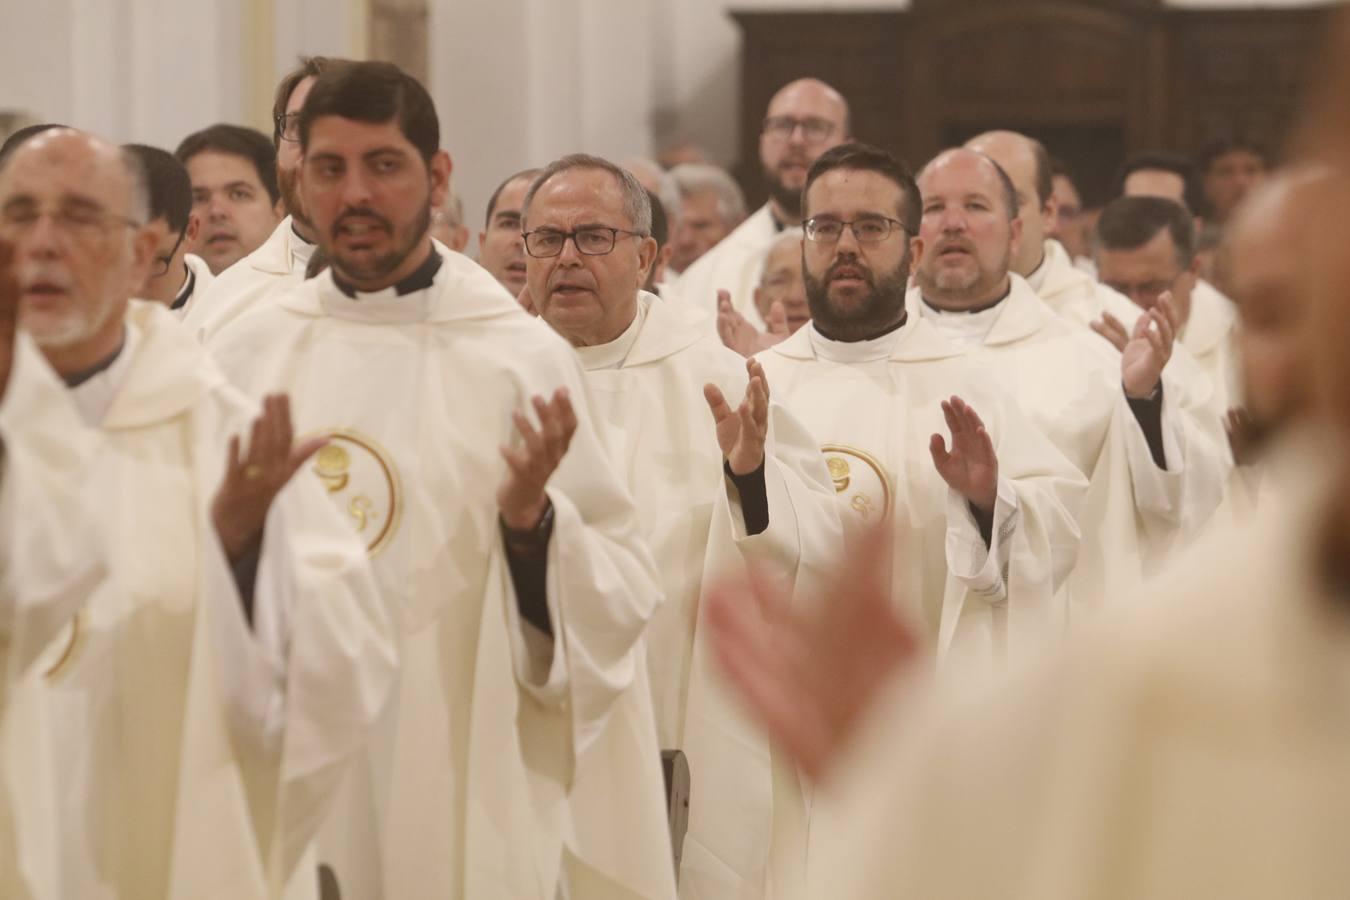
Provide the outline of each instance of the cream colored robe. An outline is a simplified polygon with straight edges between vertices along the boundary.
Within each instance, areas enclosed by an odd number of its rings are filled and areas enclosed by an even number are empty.
[[[850,900],[903,897],[1052,900],[1342,897],[1350,880],[1350,860],[1341,837],[1350,832],[1350,623],[1346,585],[1333,591],[1317,574],[1321,501],[1312,493],[1266,508],[1248,528],[1212,535],[1149,589],[1147,601],[1116,612],[1043,665],[964,702],[934,695],[923,709],[899,716],[878,704],[874,730],[842,769],[835,789],[852,817],[851,841],[836,844],[809,895]],[[1316,470],[1328,464],[1324,459],[1304,461]]]
[[[200,346],[162,305],[132,301],[126,319],[126,344],[113,366],[70,393],[99,428],[108,448],[99,461],[99,523],[106,531],[114,571],[15,689],[6,770],[14,794],[22,875],[34,897],[95,899],[104,897],[253,898],[314,894],[314,869],[299,864],[345,770],[393,686],[396,663],[392,624],[360,549],[328,505],[317,480],[302,474],[281,492],[268,515],[255,583],[253,625],[246,623],[238,591],[209,518],[209,505],[225,470],[228,439],[247,432],[256,408],[226,383]]]
[[[640,293],[639,314],[627,333],[610,345],[578,348],[592,393],[602,438],[633,492],[640,522],[655,558],[667,600],[648,632],[649,665],[661,747],[683,749],[691,769],[690,827],[684,843],[680,888],[682,898],[763,897],[773,806],[769,748],[763,734],[743,716],[710,657],[697,624],[704,590],[714,579],[753,561],[792,582],[801,568],[823,572],[842,555],[842,532],[832,484],[815,440],[772,396],[765,469],[770,525],[760,535],[747,536],[738,493],[723,471],[724,460],[703,392],[705,383],[717,384],[733,408],[743,399],[747,381],[745,361],[714,337],[684,321],[669,301]]]
[[[766,253],[779,232],[775,226],[770,206],[766,204],[751,215],[726,237],[696,261],[673,281],[663,293],[663,297],[673,297],[715,317],[717,310],[717,290],[726,290],[730,293],[733,307],[761,332],[766,327],[754,303],[754,291],[758,284]]]
[[[1194,536],[1219,506],[1230,465],[1225,441],[1207,424],[1203,411],[1187,407],[1185,392],[1165,383],[1162,418],[1166,471],[1154,464],[1144,434],[1130,409],[1121,384],[1120,356],[1107,341],[1056,316],[1021,277],[1012,275],[1010,291],[982,345],[971,347],[951,341],[954,350],[985,366],[1026,415],[1089,480],[1091,486],[1078,518],[1082,536],[1078,560],[1068,584],[1071,599],[1084,611],[1099,603],[1103,593],[1134,582],[1183,536]],[[915,288],[907,295],[907,309],[935,316]]]
[[[278,225],[266,241],[254,251],[219,274],[211,283],[208,290],[192,301],[182,322],[204,342],[226,325],[266,299],[275,298],[303,281],[306,267],[317,247],[302,240],[295,234],[292,217],[288,215]]]
[[[1231,301],[1208,282],[1199,280],[1192,294],[1192,305],[1189,319],[1179,336],[1179,341],[1190,352],[1209,379],[1215,390],[1213,406],[1224,413],[1230,408],[1240,405],[1241,399],[1237,354],[1235,344],[1236,311]]]
[[[0,410],[0,440],[4,441],[0,469],[0,716],[10,683],[20,680],[32,663],[106,577],[109,561],[103,535],[94,525],[98,484],[94,478],[95,464],[102,446],[96,432],[82,423],[63,386],[27,335],[21,332],[16,339],[12,372]]]
[[[1043,264],[1025,280],[1057,315],[1086,327],[1108,311],[1128,328],[1132,327],[1143,311],[1126,297],[1076,268],[1061,245],[1053,239],[1046,239]],[[1221,394],[1202,366],[1187,348],[1183,339],[1174,344],[1172,357],[1167,364],[1166,375],[1175,390],[1185,390],[1187,406],[1193,408],[1207,407],[1219,421],[1217,425],[1204,427],[1222,428]]]
[[[347,782],[342,810],[331,818],[320,844],[323,861],[334,865],[345,897],[553,899],[561,866],[577,897],[670,897],[675,891],[659,760],[641,636],[660,599],[650,555],[641,542],[630,496],[600,446],[576,354],[542,322],[529,317],[489,273],[459,254],[446,252],[431,288],[397,296],[394,289],[348,298],[325,273],[223,328],[210,343],[227,372],[252,391],[287,390],[300,431],[333,435],[333,449],[315,460],[334,500],[366,542],[384,596],[399,610],[404,668],[397,694],[359,771]],[[507,470],[497,448],[516,439],[510,413],[568,386],[581,424],[548,489],[555,513],[548,563],[548,595],[554,641],[521,621],[498,527],[496,492]]]
[[[891,567],[894,595],[913,602],[905,611],[930,640],[947,678],[975,679],[1037,657],[1058,639],[1068,624],[1069,604],[1061,589],[1078,556],[1079,532],[1075,517],[1087,486],[1086,478],[1028,421],[1009,398],[992,386],[992,373],[966,360],[921,316],[911,315],[901,328],[884,338],[857,344],[822,343],[811,324],[760,356],[775,397],[821,441],[843,515],[845,537],[889,517],[901,563]],[[949,437],[939,403],[956,394],[974,406],[987,428],[999,458],[999,480],[991,543],[987,550],[967,502],[947,486],[934,467],[928,447],[933,432]],[[828,806],[816,803],[806,790],[806,804],[794,825],[787,807],[775,819],[774,897],[798,897],[816,844],[826,836],[852,827]],[[827,593],[829,584],[805,585],[806,597]]]

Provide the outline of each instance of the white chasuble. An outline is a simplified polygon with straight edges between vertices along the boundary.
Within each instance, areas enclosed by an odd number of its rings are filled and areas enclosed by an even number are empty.
[[[223,271],[210,282],[208,287],[192,300],[183,319],[184,324],[204,342],[226,325],[263,301],[275,298],[303,281],[306,267],[316,248],[299,237],[294,230],[292,217],[288,215],[280,222],[266,241],[251,253]]]
[[[734,701],[704,643],[698,622],[704,589],[750,560],[792,584],[801,568],[821,574],[842,556],[842,535],[832,484],[815,440],[770,394],[769,436],[766,446],[764,475],[769,513],[768,529],[748,536],[738,490],[724,472],[724,459],[702,388],[715,383],[733,409],[743,400],[748,379],[744,360],[699,328],[686,323],[668,301],[640,293],[638,315],[628,333],[608,346],[578,348],[592,394],[601,437],[632,491],[642,528],[652,550],[666,597],[646,636],[659,737],[663,749],[683,749],[691,772],[689,829],[683,847],[680,889],[682,898],[762,897],[774,806],[768,742]]]
[[[0,440],[4,441],[0,466],[0,897],[15,898],[32,897],[18,857],[15,823],[29,824],[11,792],[20,756],[31,744],[24,720],[10,728],[10,719],[24,719],[22,695],[17,695],[19,711],[10,716],[11,687],[19,684],[50,642],[67,626],[106,577],[109,563],[107,544],[94,522],[99,506],[94,468],[101,445],[94,430],[84,426],[63,386],[28,337],[20,331],[15,342],[12,369],[0,413]]]
[[[357,751],[394,681],[393,627],[359,547],[327,504],[316,479],[298,476],[277,498],[267,520],[253,584],[253,622],[246,621],[239,590],[210,521],[209,505],[224,473],[229,437],[246,434],[257,408],[228,385],[197,342],[162,305],[131,301],[123,350],[110,369],[71,392],[101,431],[107,448],[98,461],[98,523],[106,532],[113,570],[16,689],[12,724],[23,736],[6,764],[15,795],[20,863],[34,898],[253,898],[313,895],[318,881],[299,861],[333,795],[333,782]]]
[[[1102,605],[1104,594],[1139,580],[1147,569],[1156,568],[1158,549],[1174,545],[1179,535],[1194,536],[1219,504],[1228,469],[1225,451],[1202,426],[1203,416],[1176,399],[1164,388],[1160,420],[1166,469],[1156,465],[1143,431],[1129,405],[1121,383],[1120,354],[1103,339],[1056,316],[1019,276],[1013,275],[1009,295],[993,309],[992,327],[978,343],[965,345],[961,351],[986,368],[1019,408],[1089,480],[1088,494],[1078,517],[1082,538],[1077,563],[1068,584],[1071,600],[1082,611]],[[965,313],[940,313],[925,303],[916,288],[908,294],[907,308],[920,311],[939,329],[970,316]]]
[[[729,291],[734,309],[762,332],[766,327],[754,302],[754,292],[758,284],[766,254],[779,232],[768,203],[747,218],[735,229],[676,278],[663,293],[663,297],[676,299],[708,314],[715,323],[719,290]]]
[[[1178,336],[1178,340],[1191,354],[1209,379],[1215,390],[1214,408],[1225,414],[1231,408],[1241,405],[1240,377],[1235,340],[1237,317],[1234,304],[1207,281],[1198,280],[1192,294],[1191,309],[1188,321]]]
[[[895,704],[877,704],[872,730],[840,764],[832,791],[851,817],[851,840],[833,846],[810,896],[852,900],[911,897],[1065,900],[1315,897],[1341,897],[1350,881],[1350,858],[1339,838],[1350,830],[1350,585],[1329,583],[1324,559],[1325,493],[1310,491],[1268,506],[1245,528],[1211,533],[1150,586],[1147,595],[1113,610],[1043,664],[968,698],[932,694],[923,710],[894,716]],[[1294,465],[1303,474],[1326,471],[1341,462],[1309,455]]]
[[[522,309],[488,273],[460,254],[445,252],[429,289],[345,295],[327,273],[235,320],[209,342],[226,370],[251,391],[287,390],[300,431],[333,436],[312,466],[368,550],[382,591],[399,613],[404,666],[396,697],[320,842],[321,860],[334,868],[345,897],[553,899],[560,877],[607,884],[604,896],[668,897],[675,892],[661,777],[641,636],[660,599],[650,555],[641,541],[631,501],[596,434],[582,372],[570,347]],[[579,418],[578,430],[547,491],[555,513],[546,569],[552,640],[521,619],[500,533],[496,492],[507,472],[498,447],[517,440],[510,414],[566,386]]]

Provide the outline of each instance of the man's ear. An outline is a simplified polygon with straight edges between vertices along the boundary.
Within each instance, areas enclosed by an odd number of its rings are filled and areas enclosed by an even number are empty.
[[[440,209],[444,207],[448,198],[453,164],[451,158],[447,152],[439,149],[430,161],[429,168],[431,184],[431,203],[433,209]]]
[[[1011,253],[1014,257],[1019,253],[1021,249],[1023,230],[1023,223],[1020,216],[1011,220],[1010,227],[1010,233]]]
[[[925,244],[921,237],[916,236],[910,239],[910,245],[909,243],[911,257],[908,275],[912,276],[917,271],[925,251]]]
[[[183,246],[191,246],[196,240],[200,231],[200,217],[194,212],[190,212],[187,225],[184,234]]]
[[[658,246],[656,240],[650,237],[645,237],[638,243],[639,269],[637,281],[639,290],[644,285],[655,261],[658,251]]]

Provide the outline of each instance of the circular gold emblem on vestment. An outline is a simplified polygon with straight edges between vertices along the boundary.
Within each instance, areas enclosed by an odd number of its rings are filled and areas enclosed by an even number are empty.
[[[845,507],[866,524],[870,525],[889,515],[892,507],[892,492],[889,479],[879,461],[870,453],[847,445],[827,444],[821,448],[838,497]]]
[[[314,456],[312,468],[339,509],[348,520],[364,543],[370,556],[376,556],[392,539],[399,524],[403,503],[401,484],[391,456],[378,442],[357,432],[346,429],[336,429],[323,433],[330,442]]]

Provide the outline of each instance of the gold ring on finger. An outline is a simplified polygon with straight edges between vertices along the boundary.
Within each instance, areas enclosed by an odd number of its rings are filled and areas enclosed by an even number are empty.
[[[253,481],[259,479],[263,471],[261,466],[256,464],[249,464],[244,467],[243,472],[243,476],[246,480]]]

